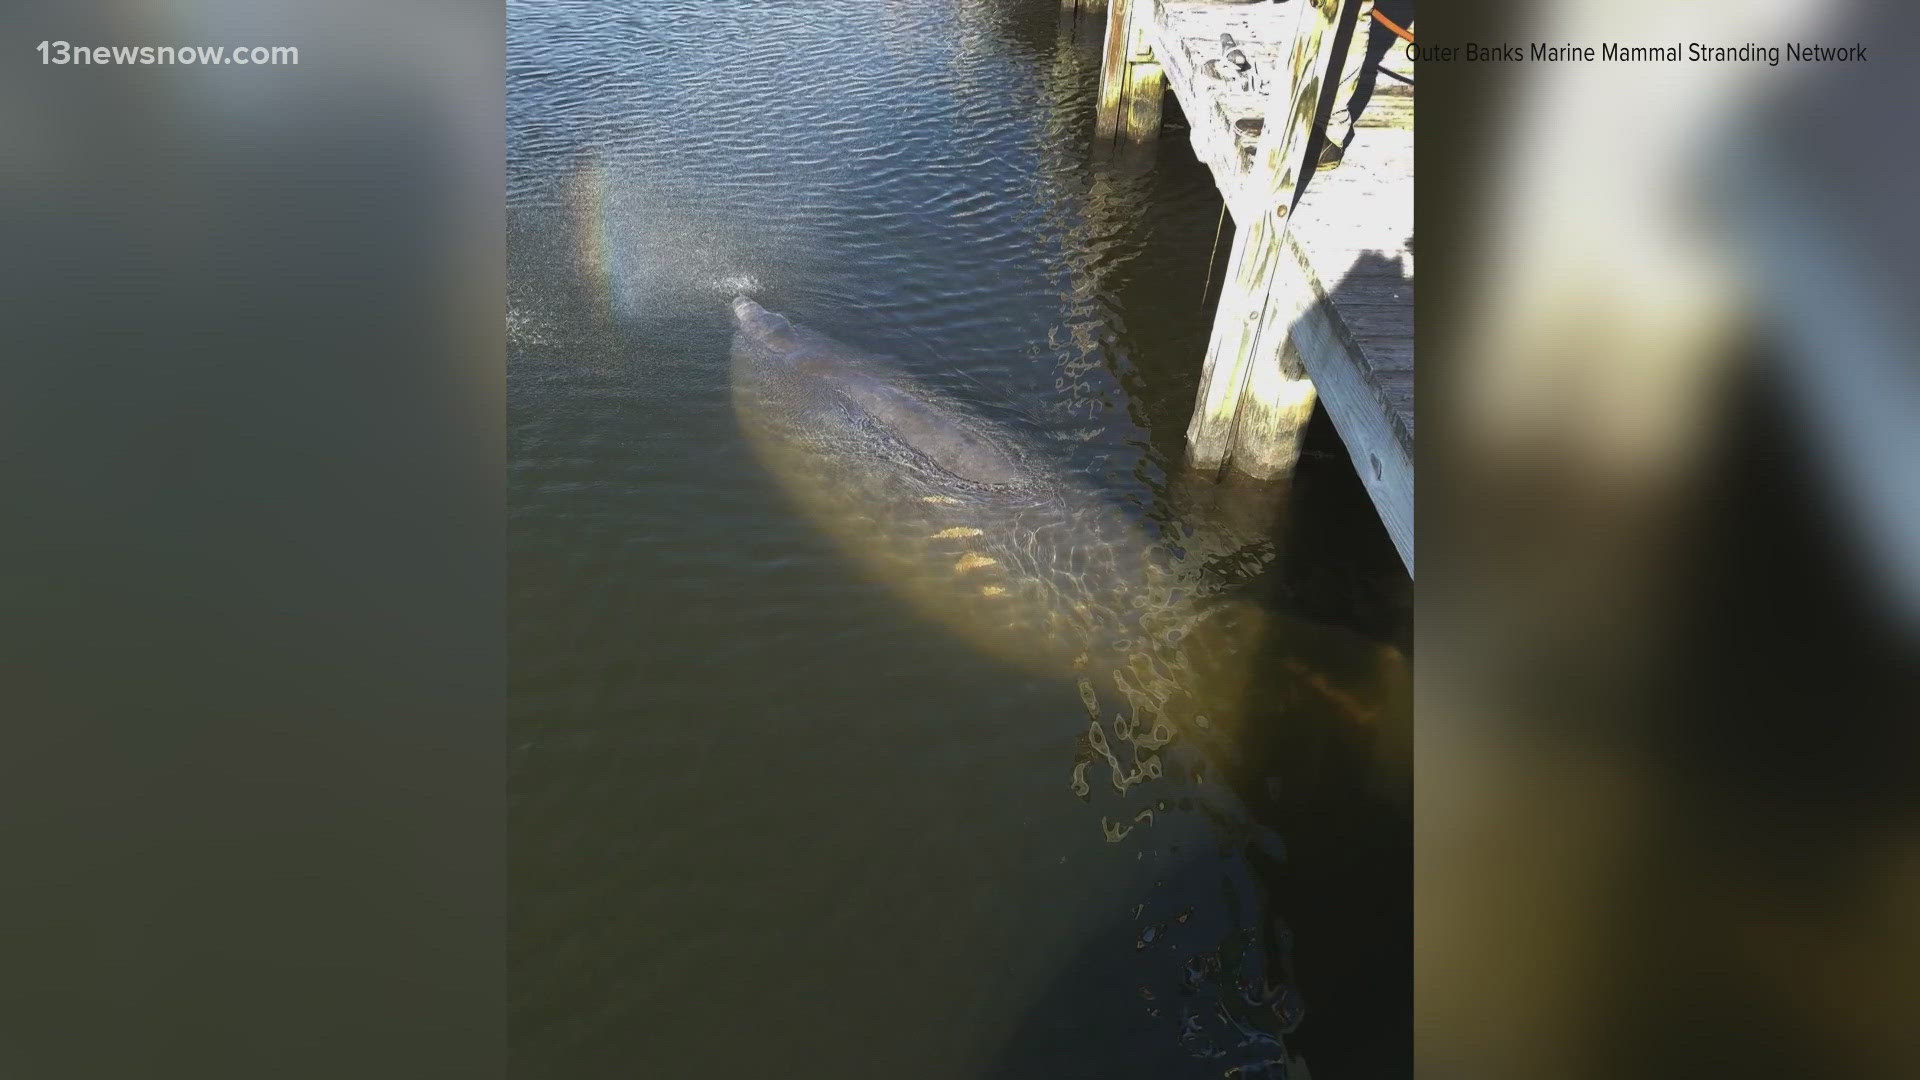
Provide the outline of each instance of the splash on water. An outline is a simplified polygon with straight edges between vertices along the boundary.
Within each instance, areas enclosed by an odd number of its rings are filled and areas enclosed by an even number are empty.
[[[742,294],[751,295],[757,293],[761,288],[760,280],[755,275],[737,274],[718,278],[707,282],[709,291],[729,296]]]
[[[721,297],[759,293],[762,279],[739,268],[753,263],[719,224],[695,216],[660,215],[659,206],[672,203],[674,192],[636,183],[595,155],[584,160],[568,180],[566,194],[576,247],[575,262],[601,316],[608,321],[629,319],[663,311],[701,309],[703,305],[688,298],[688,292]]]
[[[607,189],[605,169],[597,155],[586,160],[570,179],[567,200],[573,215],[577,245],[577,264],[594,297],[597,311],[604,319],[615,313],[616,286],[615,248],[610,240],[607,216]]]

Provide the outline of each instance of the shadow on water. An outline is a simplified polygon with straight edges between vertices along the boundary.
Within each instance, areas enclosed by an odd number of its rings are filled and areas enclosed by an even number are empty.
[[[1293,477],[1259,482],[1234,472],[1199,477],[1180,466],[1186,406],[1193,398],[1213,309],[1197,305],[1194,318],[1154,320],[1155,341],[1131,340],[1115,377],[1131,388],[1153,383],[1159,392],[1133,395],[1166,415],[1135,415],[1154,443],[1145,463],[1165,470],[1152,516],[1167,541],[1211,550],[1206,569],[1277,615],[1276,628],[1262,639],[1239,725],[1163,748],[1169,787],[1193,793],[1148,801],[1160,808],[1210,819],[1205,839],[1147,845],[1162,868],[1132,914],[1100,924],[1025,1013],[988,1075],[997,1077],[1286,1076],[1304,1060],[1318,1077],[1399,1077],[1412,1071],[1411,583],[1325,406],[1315,409]],[[1157,257],[1181,270],[1133,280],[1122,264],[1097,266],[1098,288],[1120,312],[1166,306],[1166,280],[1201,281],[1212,269],[1189,224]],[[1112,206],[1152,205],[1152,186],[1209,183],[1205,168],[1180,146],[1122,160],[1095,174],[1088,212],[1096,231],[1124,226],[1099,220],[1102,186],[1127,185],[1147,190]],[[1329,292],[1336,303],[1364,290],[1413,286],[1399,259],[1366,251]]]
[[[1009,1080],[1071,1080],[1126,1076],[1157,1077],[1220,1076],[1227,1068],[1250,1069],[1239,1075],[1258,1076],[1258,1062],[1287,1060],[1283,1036],[1262,1031],[1263,1025],[1283,1032],[1292,1024],[1264,1000],[1263,972],[1234,969],[1228,980],[1253,979],[1248,992],[1208,993],[1208,982],[1220,980],[1221,959],[1245,960],[1243,942],[1257,942],[1281,959],[1288,930],[1261,917],[1265,906],[1253,891],[1262,887],[1243,862],[1209,853],[1180,863],[1156,880],[1151,900],[1134,920],[1119,918],[1097,927],[1012,1034],[987,1076]],[[1288,996],[1278,1009],[1298,1015],[1298,1000]],[[1245,1018],[1266,1012],[1255,1024]]]
[[[1398,554],[1360,477],[1357,463],[1322,403],[1316,408],[1303,441],[1303,464],[1291,481],[1290,512],[1281,527],[1279,542],[1278,591],[1273,598],[1278,605],[1307,617],[1344,626],[1412,652],[1412,580],[1391,570],[1401,565]],[[1374,301],[1386,290],[1410,300],[1415,281],[1399,257],[1365,250],[1328,291],[1328,301],[1336,306]]]
[[[1083,944],[1026,1010],[989,1077],[1280,1077],[1301,1058],[1321,1077],[1391,1077],[1411,1075],[1411,876],[1409,684],[1396,652],[1371,649],[1342,631],[1284,620],[1263,642],[1244,720],[1230,728],[1187,732],[1159,751],[1165,774],[1123,805],[1147,807],[1116,842],[1156,868],[1150,887],[1115,917],[1091,928]],[[1094,802],[1107,811],[1112,792],[1095,791]]]

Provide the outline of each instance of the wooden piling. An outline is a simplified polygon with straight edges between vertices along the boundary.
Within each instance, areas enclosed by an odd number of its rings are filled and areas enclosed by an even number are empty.
[[[1108,0],[1061,0],[1060,25],[1064,34],[1073,40],[1095,42],[1103,40],[1105,28]]]
[[[1318,395],[1290,338],[1291,326],[1314,299],[1297,268],[1287,263],[1284,244],[1293,199],[1331,57],[1325,47],[1339,14],[1339,0],[1302,0],[1294,29],[1287,77],[1276,76],[1269,88],[1268,118],[1256,146],[1253,167],[1263,189],[1245,213],[1252,219],[1238,226],[1209,344],[1199,401],[1188,431],[1188,461],[1197,468],[1216,469],[1227,463],[1259,479],[1290,474]]]
[[[1230,461],[1238,471],[1267,480],[1289,474],[1298,457],[1300,441],[1317,400],[1316,390],[1290,340],[1290,326],[1306,301],[1298,270],[1286,264],[1281,220],[1264,213],[1236,234],[1204,365],[1199,400],[1188,430],[1188,462],[1199,469],[1217,469]]]
[[[1144,144],[1157,138],[1161,123],[1164,75],[1147,41],[1147,22],[1153,17],[1153,0],[1107,0],[1107,18],[1096,117],[1095,150],[1105,151],[1129,144]]]
[[[1330,47],[1337,36],[1336,27],[1342,17],[1342,0],[1300,0],[1286,77],[1274,79],[1270,87],[1267,117],[1256,150],[1255,169],[1268,178],[1268,206],[1281,216],[1289,212],[1305,165],[1305,152],[1322,102],[1324,86],[1339,79],[1339,58]],[[1346,17],[1351,18],[1359,3],[1353,3]]]

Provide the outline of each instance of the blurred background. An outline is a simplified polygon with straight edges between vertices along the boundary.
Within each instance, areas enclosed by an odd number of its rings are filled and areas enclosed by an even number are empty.
[[[0,536],[0,859],[0,1075],[19,1078],[498,1075],[503,1057],[503,322],[502,11],[485,5],[82,0],[0,5],[0,259],[7,329],[0,346],[0,486],[7,494]],[[296,47],[298,66],[43,66],[38,43]]]
[[[1913,658],[1920,615],[1920,365],[1916,364],[1913,184],[1911,13],[1887,4],[1559,2],[1429,6],[1420,43],[1866,44],[1866,63],[1422,64],[1419,214],[1429,283],[1419,307],[1423,449],[1416,790],[1416,1044],[1422,1076],[1778,1075],[1912,1076],[1919,1067],[1920,768]]]

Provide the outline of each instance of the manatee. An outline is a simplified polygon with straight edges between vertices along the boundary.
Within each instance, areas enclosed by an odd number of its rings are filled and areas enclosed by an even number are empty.
[[[1192,688],[1191,650],[1182,646],[1199,627],[1230,627],[1237,644],[1257,633],[1258,609],[1251,604],[1208,603],[1182,582],[1170,553],[1104,494],[1060,468],[1037,428],[913,379],[898,363],[831,339],[739,296],[733,300],[732,394],[741,427],[762,461],[804,513],[852,557],[924,613],[992,654],[1032,670],[1102,678],[1134,703],[1163,715],[1170,696]],[[1210,659],[1245,653],[1245,648],[1212,648]],[[1082,681],[1082,692],[1094,709],[1091,684]],[[1217,629],[1208,635],[1217,647],[1225,638]]]
[[[1028,670],[1076,678],[1092,720],[1087,742],[1122,790],[1160,772],[1150,753],[1184,733],[1231,737],[1245,713],[1258,657],[1273,660],[1256,692],[1279,694],[1269,708],[1315,710],[1373,734],[1377,783],[1396,800],[1410,797],[1411,670],[1404,654],[1348,631],[1274,613],[1252,602],[1224,598],[1088,480],[1060,467],[1043,432],[1012,409],[992,410],[915,379],[893,360],[849,346],[736,296],[730,382],[737,419],[757,455],[802,512],[856,562],[927,616],[983,650]],[[1111,691],[1126,702],[1131,713],[1111,724],[1115,737],[1134,744],[1133,762],[1123,763],[1102,729],[1099,693]],[[1083,790],[1083,772],[1076,766],[1073,787]]]

